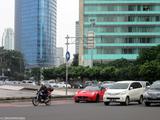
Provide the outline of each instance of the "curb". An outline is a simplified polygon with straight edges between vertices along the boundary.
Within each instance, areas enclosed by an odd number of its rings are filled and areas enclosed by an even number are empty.
[[[11,102],[22,102],[30,100],[35,96],[32,97],[12,97],[0,98],[0,103]],[[73,97],[73,95],[69,95],[65,96],[67,95],[62,96],[60,95],[55,95],[57,96],[52,96],[52,100],[57,99],[55,100],[62,99],[72,99]]]

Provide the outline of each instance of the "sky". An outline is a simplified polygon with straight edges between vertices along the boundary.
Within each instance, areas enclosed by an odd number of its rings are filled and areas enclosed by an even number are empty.
[[[66,40],[65,38],[68,34],[70,37],[74,37],[75,35],[75,22],[79,20],[79,0],[57,0],[57,47],[63,47],[64,49],[64,54],[66,50],[66,44],[65,46]],[[14,1],[16,0],[0,0],[0,35],[0,47],[1,45],[2,39],[2,35],[5,28],[13,28],[14,30]],[[72,56],[75,52],[75,45],[71,44],[73,45],[69,45],[69,51],[71,55],[72,58],[74,56]],[[71,40],[69,40],[69,42],[74,41],[73,39]]]

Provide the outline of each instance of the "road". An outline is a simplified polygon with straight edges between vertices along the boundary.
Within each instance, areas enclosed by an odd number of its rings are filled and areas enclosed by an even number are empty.
[[[32,106],[31,102],[8,103],[0,103],[0,120],[159,120],[160,106],[145,107],[144,105],[138,105],[137,103],[129,105],[130,106],[122,106],[118,104],[112,104],[109,106],[104,106],[103,103],[75,103],[71,100],[54,100],[56,101],[52,101],[52,105],[50,106],[41,105],[37,107]]]

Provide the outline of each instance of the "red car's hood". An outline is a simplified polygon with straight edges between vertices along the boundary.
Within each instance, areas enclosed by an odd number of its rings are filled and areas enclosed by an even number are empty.
[[[97,91],[89,91],[81,90],[83,91],[78,91],[76,95],[77,96],[88,96],[95,95],[93,94],[99,92]]]

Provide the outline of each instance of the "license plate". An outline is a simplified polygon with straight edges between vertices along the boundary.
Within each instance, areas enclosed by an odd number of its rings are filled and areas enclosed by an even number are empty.
[[[111,102],[117,101],[114,99],[110,99]]]

